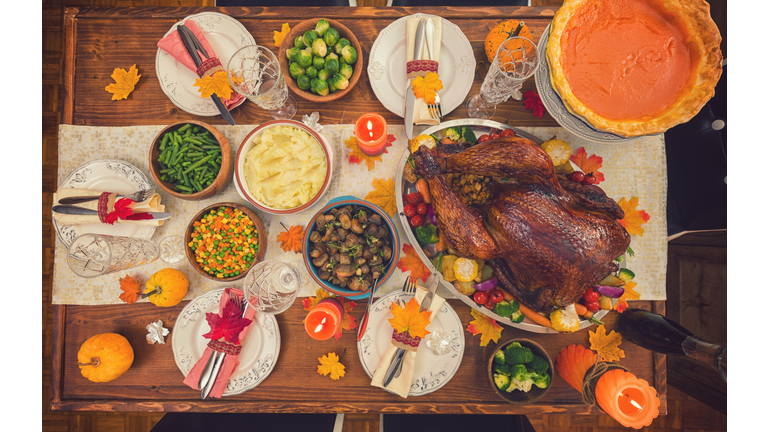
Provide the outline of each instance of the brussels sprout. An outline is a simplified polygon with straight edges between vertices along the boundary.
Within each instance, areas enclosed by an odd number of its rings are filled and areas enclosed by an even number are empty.
[[[313,41],[312,46],[312,52],[315,56],[324,57],[327,53],[327,46],[324,40],[322,39],[317,39]]]
[[[300,76],[304,75],[305,73],[305,69],[295,62],[292,62],[289,67],[289,72],[292,78],[296,79]]]
[[[330,59],[325,61],[325,68],[329,73],[331,75],[338,73],[339,69],[339,64],[337,60],[335,59]]]
[[[327,45],[330,47],[334,46],[339,40],[340,36],[338,31],[333,28],[331,28],[327,30],[323,36],[323,38]]]
[[[344,76],[348,79],[351,79],[351,77],[353,73],[353,67],[346,63],[341,64],[341,65],[339,69],[339,73]]]
[[[286,50],[286,56],[289,62],[295,62],[296,60],[296,56],[301,50],[302,49],[295,47],[293,47]]]
[[[315,31],[320,37],[323,37],[326,32],[330,29],[330,25],[328,21],[325,19],[321,19],[317,22],[316,26]]]
[[[322,80],[327,80],[331,75],[328,70],[324,69],[322,69],[318,71],[317,79],[318,78]]]
[[[317,77],[318,73],[318,70],[313,66],[309,66],[311,67],[306,68],[306,76],[310,77],[308,78],[313,78]]]
[[[303,42],[306,48],[307,47],[311,47],[314,40],[318,39],[318,36],[316,32],[312,30],[309,30],[303,34]]]
[[[343,90],[347,88],[349,84],[348,79],[343,75],[339,74],[335,74],[328,80],[328,84],[331,92],[339,90]]]
[[[341,50],[346,46],[352,45],[351,44],[349,40],[345,38],[341,38],[333,47],[336,54],[340,55],[341,54]]]
[[[300,67],[305,68],[306,68],[312,65],[312,55],[306,51],[299,51],[297,55],[296,56],[296,62]]]
[[[342,51],[341,55],[348,64],[354,64],[357,60],[357,53],[355,49],[350,45],[343,48]]]
[[[326,81],[318,78],[316,78],[311,80],[311,90],[312,92],[321,96],[325,96],[329,93],[329,89],[328,85]]]
[[[322,57],[314,57],[313,60],[313,65],[318,71],[324,69],[325,63],[325,59]]]
[[[310,88],[311,79],[306,75],[300,75],[297,79],[297,83],[299,88],[303,90],[306,90]]]
[[[325,60],[326,62],[331,59],[333,59],[337,61],[339,60],[339,56],[335,53],[329,53],[325,58]]]
[[[302,49],[306,47],[303,41],[303,37],[301,36],[297,36],[294,41],[294,47],[299,48],[297,49]]]

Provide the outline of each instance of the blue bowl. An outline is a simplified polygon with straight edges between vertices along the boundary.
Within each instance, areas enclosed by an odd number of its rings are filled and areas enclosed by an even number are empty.
[[[387,213],[377,206],[367,201],[362,200],[352,196],[341,196],[329,201],[324,207],[314,214],[308,223],[308,228],[305,232],[303,243],[303,249],[305,252],[311,250],[310,236],[316,229],[315,219],[319,214],[323,214],[333,208],[349,205],[356,205],[365,207],[380,215],[385,222],[392,235],[392,248],[393,258],[387,269],[385,274],[380,277],[375,287],[371,287],[367,291],[361,292],[335,286],[319,277],[316,266],[311,262],[311,258],[308,253],[304,253],[304,262],[312,278],[325,289],[334,294],[353,300],[359,300],[368,298],[372,292],[372,288],[377,288],[383,285],[392,275],[399,260],[401,245],[398,232],[392,220]]]

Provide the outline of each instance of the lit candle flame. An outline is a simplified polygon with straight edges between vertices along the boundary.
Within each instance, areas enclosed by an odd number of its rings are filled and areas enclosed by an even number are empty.
[[[319,325],[318,325],[314,331],[316,333],[322,330],[323,326],[323,325],[326,321],[326,318],[324,317]]]
[[[623,396],[627,397],[631,404],[637,408],[642,410],[643,408],[639,403],[634,400],[627,394],[623,394]]]
[[[371,121],[369,120],[368,119],[367,125],[368,131],[371,138],[373,138],[373,134],[372,130],[373,126]]]

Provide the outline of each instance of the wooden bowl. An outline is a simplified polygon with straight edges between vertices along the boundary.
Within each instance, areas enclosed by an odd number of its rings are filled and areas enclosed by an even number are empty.
[[[293,47],[295,38],[309,30],[314,30],[318,21],[324,18],[314,18],[302,22],[296,25],[288,34],[281,45],[278,57],[281,68],[286,82],[288,86],[295,94],[304,99],[313,102],[327,102],[336,100],[349,93],[357,83],[363,70],[363,53],[359,41],[351,31],[345,26],[339,22],[334,20],[325,18],[328,22],[330,27],[334,28],[339,32],[340,38],[345,38],[349,40],[352,47],[357,51],[358,57],[356,62],[353,66],[353,74],[350,78],[348,87],[346,89],[337,91],[324,96],[320,96],[315,94],[310,91],[306,91],[299,88],[296,82],[291,76],[289,72],[289,64],[286,54],[287,49]]]
[[[188,260],[196,271],[203,276],[213,281],[226,282],[235,281],[244,278],[253,265],[264,260],[268,244],[267,235],[267,231],[261,219],[251,210],[247,207],[240,204],[229,202],[225,202],[212,205],[205,208],[195,215],[189,223],[185,233],[185,252]],[[209,213],[213,209],[217,209],[221,207],[229,207],[238,209],[247,215],[253,222],[256,227],[258,238],[258,250],[255,258],[250,264],[247,269],[242,270],[239,276],[225,278],[219,278],[204,271],[196,261],[194,251],[187,245],[190,243],[195,221],[199,221],[204,215]]]
[[[552,386],[555,370],[551,358],[544,348],[537,343],[531,340],[523,338],[516,338],[497,345],[496,349],[494,349],[488,362],[487,372],[491,386],[498,395],[507,402],[514,404],[531,404],[542,398],[549,390]],[[547,360],[549,366],[547,372],[551,378],[550,385],[544,389],[539,388],[534,385],[527,393],[520,390],[514,390],[510,392],[499,390],[496,385],[493,379],[494,372],[493,371],[494,358],[497,352],[504,349],[514,342],[519,342],[522,346],[527,347],[536,355],[538,355]]]
[[[206,123],[193,120],[187,120],[171,124],[162,129],[154,139],[151,146],[149,154],[150,170],[155,183],[165,192],[179,199],[191,201],[198,201],[210,198],[217,194],[228,185],[232,178],[234,167],[234,161],[233,152],[230,144],[226,137],[217,129]],[[160,154],[160,145],[163,135],[167,132],[171,132],[180,128],[186,124],[191,124],[195,126],[202,127],[209,131],[216,139],[222,150],[222,162],[219,172],[213,182],[206,188],[199,192],[188,194],[177,192],[171,183],[160,180],[162,175],[160,172],[161,168],[160,163],[156,161]]]

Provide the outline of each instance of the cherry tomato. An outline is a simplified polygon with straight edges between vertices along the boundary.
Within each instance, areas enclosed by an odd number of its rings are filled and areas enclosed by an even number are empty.
[[[477,142],[478,144],[491,139],[489,135],[487,134],[482,134],[477,140]]]
[[[410,224],[414,227],[421,226],[424,222],[424,217],[421,215],[417,214],[410,218]]]
[[[476,291],[473,296],[474,301],[479,304],[485,304],[488,300],[488,293],[483,291]]]
[[[598,301],[587,301],[585,305],[588,310],[594,312],[598,311],[600,309],[600,305]]]
[[[485,307],[490,310],[494,310],[495,304],[491,299],[489,299],[482,305]]]
[[[504,129],[499,135],[499,137],[515,137],[516,135],[513,129],[509,128],[511,129]]]
[[[591,173],[585,175],[583,180],[582,183],[582,184],[587,185],[591,185],[595,183],[596,181],[596,177]]]
[[[499,290],[495,289],[490,292],[490,300],[494,303],[499,303],[503,301],[504,301],[504,297],[503,293]]]
[[[410,218],[411,217],[417,214],[417,207],[413,204],[408,203],[404,207],[403,214],[404,212],[405,216]]]
[[[420,193],[416,192],[414,192],[407,195],[407,201],[415,206],[423,202],[423,198]]]
[[[583,172],[577,171],[568,175],[568,179],[572,181],[577,183],[581,183],[584,179],[585,176]]]
[[[429,205],[423,202],[419,204],[418,204],[416,208],[416,213],[423,216],[428,214]]]
[[[490,139],[495,139],[499,137],[499,134],[497,133],[491,133],[490,135]]]
[[[584,300],[588,302],[591,302],[598,301],[600,294],[595,291],[594,289],[590,288],[585,291],[585,292],[583,296]]]

